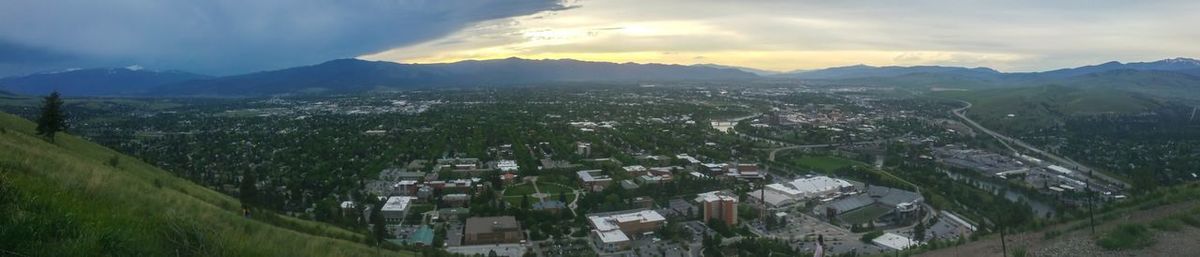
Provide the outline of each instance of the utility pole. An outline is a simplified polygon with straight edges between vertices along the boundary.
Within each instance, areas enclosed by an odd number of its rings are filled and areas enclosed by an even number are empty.
[[[769,216],[767,216],[767,212],[765,194],[765,188],[766,178],[765,174],[759,181],[760,198],[761,215],[765,226],[765,218]],[[763,172],[769,172],[768,170]]]
[[[1000,235],[1002,246],[1002,255],[1003,257],[1007,257],[1007,249],[1006,245],[1005,232],[1003,227],[1001,226],[999,227],[1000,231]]]
[[[1002,256],[1007,257],[1007,247],[1005,235],[1005,217],[1006,213],[999,213],[995,222],[996,226],[1000,233],[1000,236],[1002,248]]]

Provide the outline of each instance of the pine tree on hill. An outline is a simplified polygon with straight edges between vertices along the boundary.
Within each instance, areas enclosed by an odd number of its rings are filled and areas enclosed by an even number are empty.
[[[54,137],[56,133],[65,131],[67,127],[66,121],[66,116],[63,112],[62,107],[63,103],[58,92],[54,91],[44,99],[41,115],[38,120],[37,131],[37,135],[46,137],[49,141],[54,142]]]

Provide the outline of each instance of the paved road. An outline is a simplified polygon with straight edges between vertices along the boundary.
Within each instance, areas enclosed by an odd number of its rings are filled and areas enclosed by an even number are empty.
[[[1028,144],[1018,139],[1012,138],[991,130],[979,124],[965,115],[966,110],[974,106],[969,102],[959,100],[966,106],[950,111],[954,115],[965,121],[972,126],[995,138],[1011,150],[1017,152],[1012,145],[1017,146],[1046,157],[1056,162],[1080,172],[1090,174],[1096,177],[1114,184],[1120,185],[1125,188],[1131,186],[1125,182],[1107,175],[1100,172],[1092,172],[1093,169],[1069,159],[1042,150]]]

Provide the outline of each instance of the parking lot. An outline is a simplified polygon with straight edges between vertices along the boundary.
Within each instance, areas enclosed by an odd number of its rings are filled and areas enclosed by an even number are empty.
[[[862,235],[852,233],[846,229],[830,224],[799,212],[793,211],[788,217],[787,227],[767,232],[767,236],[786,240],[794,246],[792,247],[803,252],[811,251],[818,234],[825,238],[826,253],[839,254],[851,252],[877,254],[885,249],[871,244],[864,243],[859,240]]]
[[[446,233],[446,237],[445,241],[447,246],[458,246],[462,244],[463,234],[463,224],[456,222],[452,222],[447,224]]]
[[[583,257],[590,256],[597,256],[593,249],[589,244],[588,239],[562,239],[560,240],[549,240],[536,243],[535,251],[536,249],[539,255],[544,257],[567,256],[579,256]]]

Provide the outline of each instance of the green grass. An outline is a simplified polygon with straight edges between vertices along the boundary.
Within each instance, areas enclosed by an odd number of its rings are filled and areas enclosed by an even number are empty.
[[[525,183],[518,185],[509,187],[505,189],[504,196],[508,197],[515,196],[530,195],[536,193],[533,183]],[[562,193],[569,193],[573,190],[559,185],[542,182],[537,182],[537,188],[543,193],[555,195]]]
[[[795,164],[801,167],[805,167],[828,173],[845,167],[856,166],[867,166],[867,164],[853,160],[832,156],[821,156],[805,155],[798,158],[791,157],[783,160],[786,162]]]
[[[1163,218],[1151,222],[1150,227],[1157,230],[1175,232],[1182,230],[1184,223],[1178,219],[1172,218]]]
[[[1107,89],[1086,89],[1058,86],[1037,86],[1039,87],[1011,88],[972,91],[940,92],[935,95],[972,102],[973,106],[966,113],[989,128],[1007,131],[1042,128],[1054,125],[1064,116],[1110,113],[1125,114],[1144,112],[1159,107],[1161,103],[1136,93]],[[1007,117],[1011,113],[1015,117]]]
[[[1097,240],[1097,244],[1103,248],[1109,250],[1118,250],[1141,249],[1153,245],[1155,241],[1150,230],[1143,225],[1139,224],[1121,224],[1116,228],[1104,234]]]
[[[846,223],[853,224],[864,224],[880,217],[892,210],[893,209],[877,204],[873,204],[858,209],[856,210],[839,215],[839,219]]]
[[[0,243],[0,249],[31,256],[414,256],[407,252],[378,251],[358,242],[365,240],[361,234],[328,225],[260,211],[251,220],[240,215],[240,203],[235,199],[187,181],[136,159],[72,136],[60,134],[54,145],[33,135],[33,123],[11,115],[0,113],[0,180]],[[105,163],[115,154],[122,159],[115,168]]]
[[[513,206],[520,206],[523,196],[529,195],[530,204],[536,203],[539,200],[531,195],[535,193],[535,190],[532,183],[525,183],[519,185],[507,187],[505,191],[503,199]],[[543,193],[550,194],[545,200],[558,200],[560,194],[564,195],[568,202],[575,197],[572,189],[560,185],[547,183],[539,181],[537,185],[538,189]]]

